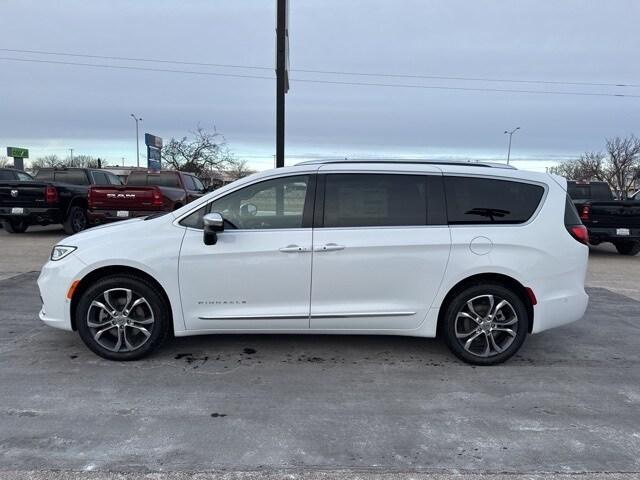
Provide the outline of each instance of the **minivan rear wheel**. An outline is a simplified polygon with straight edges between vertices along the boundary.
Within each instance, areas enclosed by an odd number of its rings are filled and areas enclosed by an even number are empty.
[[[469,287],[458,293],[447,306],[444,318],[444,332],[447,345],[456,356],[465,362],[477,365],[494,365],[506,361],[520,349],[527,335],[529,322],[527,310],[519,296],[505,286],[497,284],[483,284]]]
[[[154,286],[140,278],[126,275],[112,275],[99,280],[84,292],[76,308],[76,323],[81,339],[93,352],[107,359],[121,361],[136,360],[150,354],[162,344],[168,335],[170,318],[169,307],[163,297]]]

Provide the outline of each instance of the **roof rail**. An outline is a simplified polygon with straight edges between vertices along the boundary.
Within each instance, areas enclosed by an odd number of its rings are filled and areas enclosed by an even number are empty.
[[[326,159],[324,160],[311,160],[298,163],[296,165],[332,164],[361,164],[365,163],[394,164],[417,164],[438,165],[461,166],[467,166],[487,168],[493,168],[516,169],[514,166],[510,165],[493,162],[459,161],[417,160],[385,159],[356,159],[336,160]]]

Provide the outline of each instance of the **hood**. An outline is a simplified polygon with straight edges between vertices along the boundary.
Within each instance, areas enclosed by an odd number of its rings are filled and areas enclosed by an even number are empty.
[[[87,229],[81,232],[65,238],[58,243],[63,245],[74,246],[79,246],[83,243],[90,242],[99,237],[103,238],[106,236],[118,235],[119,236],[142,229],[151,228],[161,222],[172,222],[175,218],[172,214],[168,214],[151,220],[146,220],[142,217],[106,224]]]

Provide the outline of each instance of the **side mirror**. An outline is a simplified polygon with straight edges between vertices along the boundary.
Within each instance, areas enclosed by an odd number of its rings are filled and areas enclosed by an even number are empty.
[[[220,232],[224,230],[224,220],[221,214],[216,212],[214,212],[205,215],[203,219],[204,227],[204,231],[203,238],[205,245],[215,245],[217,242],[217,232]]]

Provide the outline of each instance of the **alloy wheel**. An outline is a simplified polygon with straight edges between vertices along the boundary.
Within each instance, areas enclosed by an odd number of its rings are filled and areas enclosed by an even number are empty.
[[[127,288],[112,288],[99,295],[91,302],[87,314],[86,321],[94,341],[102,347],[112,352],[129,352],[137,350],[149,340],[155,321],[154,314],[149,302],[142,296]]]
[[[491,357],[506,351],[516,338],[519,325],[519,320],[515,309],[507,300],[496,295],[486,294],[470,298],[457,313],[455,320],[455,331],[456,339],[467,352],[478,357]]]

